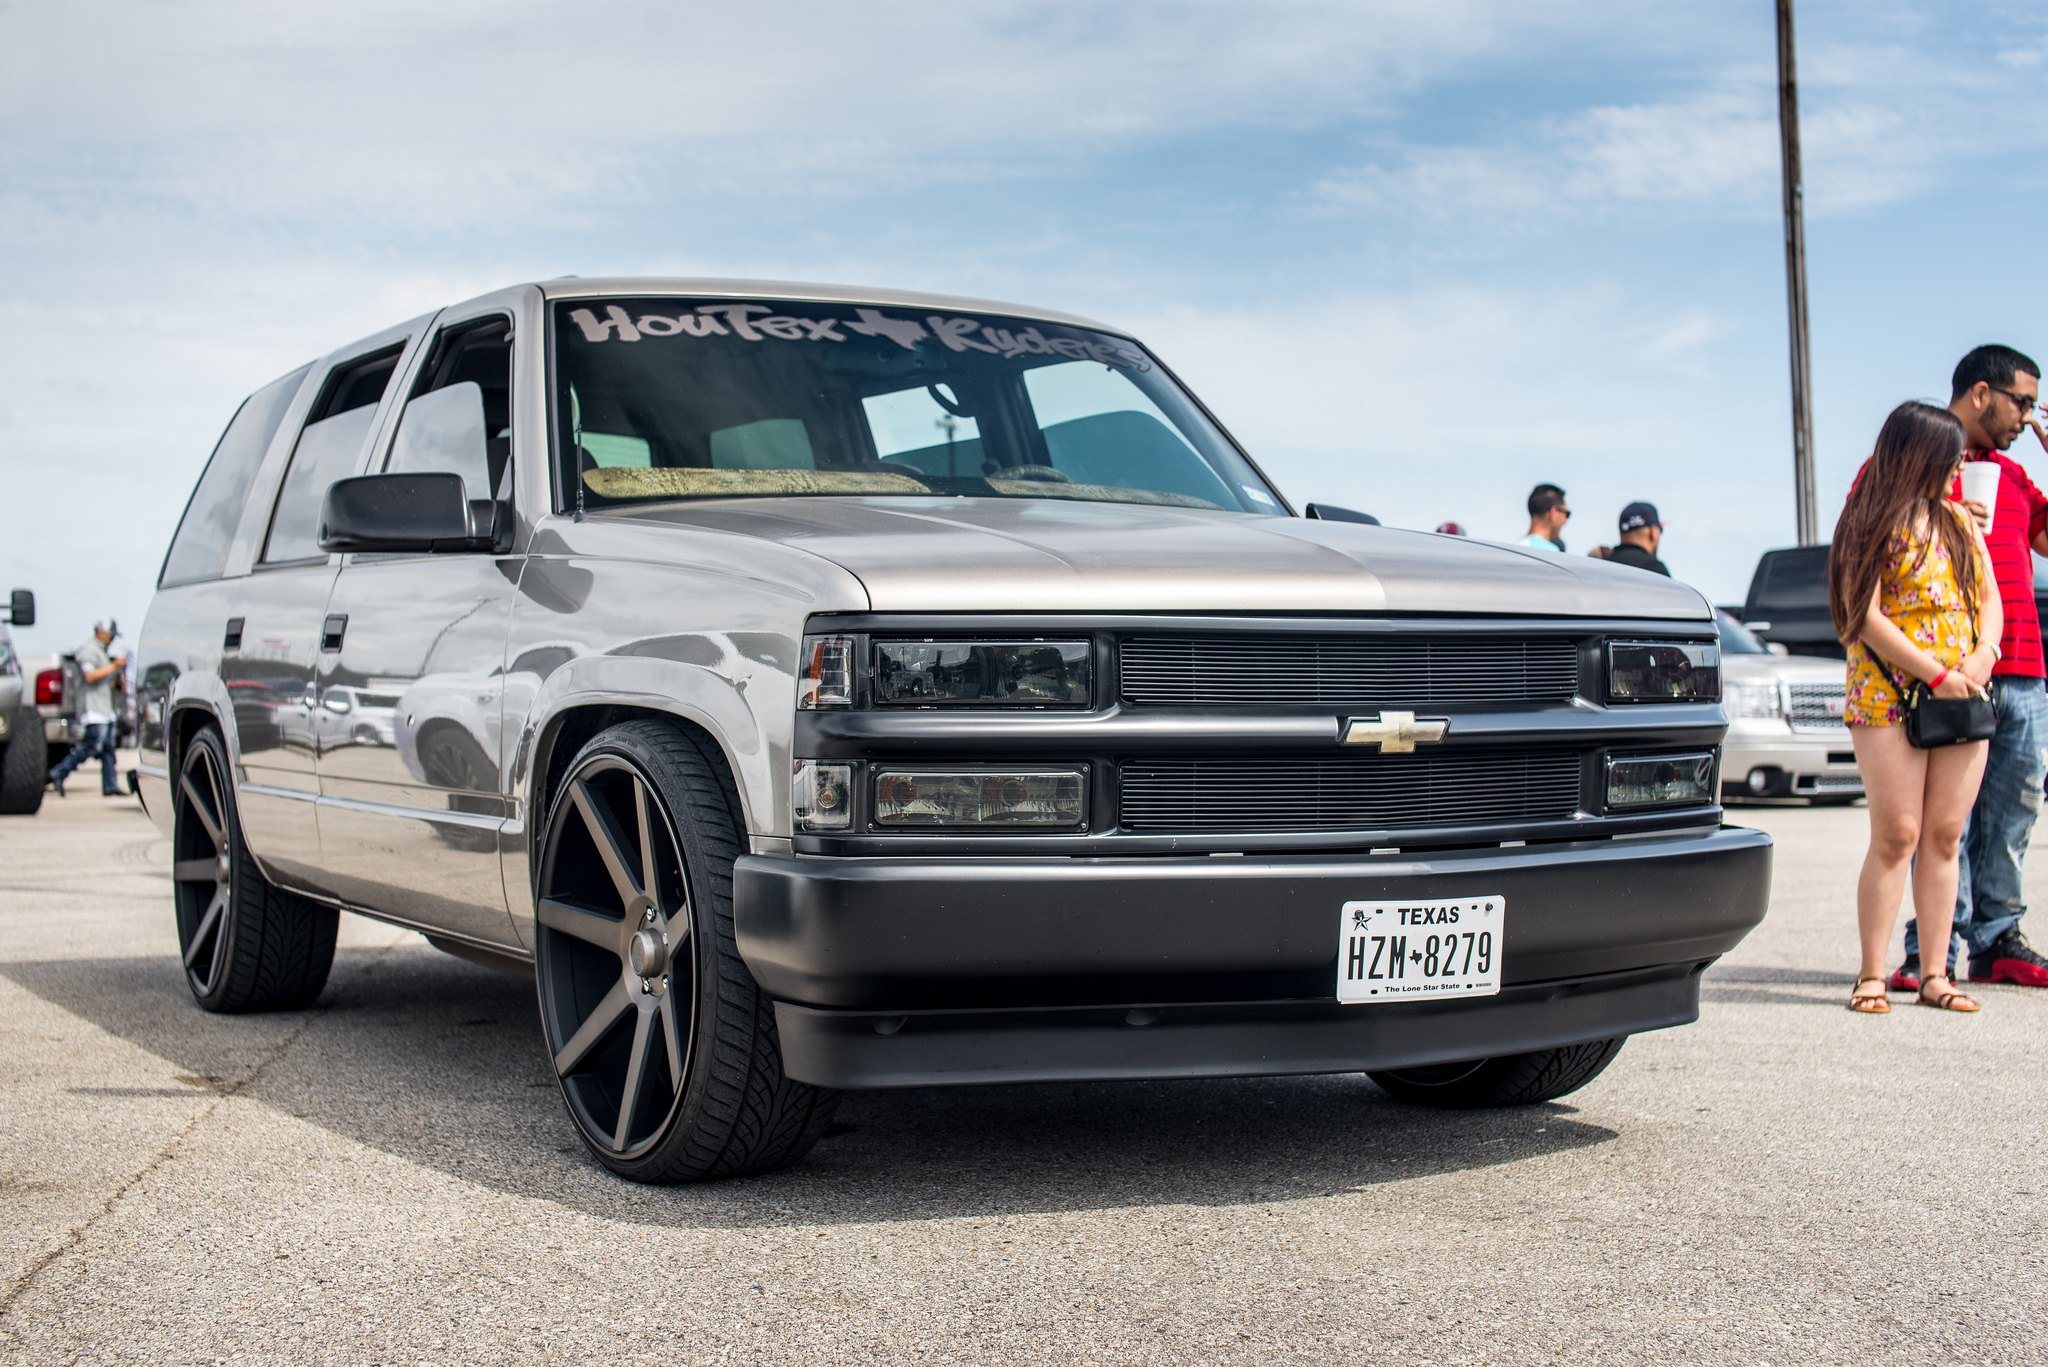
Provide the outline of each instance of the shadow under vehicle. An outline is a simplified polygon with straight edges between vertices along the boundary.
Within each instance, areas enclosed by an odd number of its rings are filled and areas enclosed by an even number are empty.
[[[1565,1095],[1605,1069],[1628,1035],[1695,1019],[1701,972],[1759,922],[1768,899],[1770,840],[1721,820],[1721,651],[1707,605],[1687,587],[1620,566],[1297,514],[1175,377],[1127,333],[1062,314],[945,297],[739,281],[566,280],[512,288],[389,328],[283,377],[245,400],[202,475],[167,555],[140,646],[145,804],[174,843],[175,914],[187,988],[210,1011],[301,1006],[322,990],[340,907],[420,930],[443,949],[533,975],[548,1066],[587,1150],[622,1176],[663,1183],[765,1170],[793,1161],[822,1133],[838,1090],[980,1083],[1366,1072],[1395,1097],[1440,1106],[1520,1105]],[[389,707],[389,734],[322,731],[336,689],[355,713]]]

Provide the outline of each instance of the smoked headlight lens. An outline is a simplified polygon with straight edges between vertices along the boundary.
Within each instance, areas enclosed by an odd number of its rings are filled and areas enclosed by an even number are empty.
[[[881,641],[875,643],[874,703],[879,706],[950,706],[1088,707],[1091,697],[1091,647],[1088,641]]]
[[[1715,755],[1708,752],[1663,756],[1610,758],[1607,762],[1606,783],[1606,805],[1609,812],[1658,807],[1710,804],[1714,799]]]
[[[878,769],[874,775],[873,822],[879,827],[1022,828],[1078,829],[1086,823],[1084,774],[1075,769],[1001,770]]]
[[[1607,691],[1610,702],[1715,701],[1721,696],[1720,655],[1718,643],[1694,642],[1612,642],[1607,649]]]

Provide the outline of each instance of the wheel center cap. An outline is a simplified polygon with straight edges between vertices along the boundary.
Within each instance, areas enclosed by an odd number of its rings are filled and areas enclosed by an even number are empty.
[[[662,972],[667,961],[667,946],[663,937],[653,928],[643,928],[635,933],[628,944],[626,958],[633,973],[642,978],[651,978]]]

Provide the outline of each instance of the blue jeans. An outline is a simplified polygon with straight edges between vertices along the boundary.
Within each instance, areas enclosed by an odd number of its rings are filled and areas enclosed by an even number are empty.
[[[102,794],[119,795],[116,753],[117,723],[90,723],[84,727],[84,737],[50,772],[51,778],[60,782],[95,755],[102,761]]]
[[[2017,926],[2026,909],[2022,881],[2023,861],[2043,799],[2043,785],[2048,769],[2042,746],[2048,743],[2048,693],[2042,680],[1999,675],[1991,682],[1998,727],[1991,740],[1983,779],[1962,839],[1957,903],[1950,959],[1962,951],[1981,956],[1999,937]],[[1917,923],[1908,921],[1905,950],[1909,956],[1919,953]]]

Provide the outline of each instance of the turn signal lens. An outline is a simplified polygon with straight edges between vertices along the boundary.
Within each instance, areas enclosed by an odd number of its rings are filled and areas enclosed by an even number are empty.
[[[1609,811],[1711,804],[1714,799],[1715,755],[1711,752],[1663,756],[1610,758],[1606,767],[1606,805]]]
[[[1090,704],[1091,650],[1088,641],[878,641],[875,645],[874,701],[878,705],[915,706],[947,706],[1086,707]]]
[[[801,709],[810,709],[851,706],[853,701],[852,665],[854,646],[852,638],[843,636],[806,637],[803,644],[802,668],[799,673],[797,706]]]
[[[1720,651],[1717,642],[1613,642],[1608,645],[1607,690],[1610,702],[1715,701],[1721,696]]]
[[[1079,769],[1033,771],[888,769],[874,775],[874,825],[882,827],[939,827],[985,829],[1076,829],[1085,825],[1085,778]]]
[[[844,831],[851,825],[851,765],[829,764],[800,759],[795,765],[792,788],[793,819],[796,829],[804,831]]]

